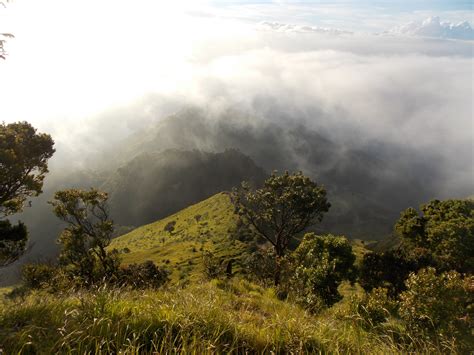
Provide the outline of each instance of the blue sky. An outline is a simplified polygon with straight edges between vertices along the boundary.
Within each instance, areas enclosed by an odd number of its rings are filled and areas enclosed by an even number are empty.
[[[352,31],[382,32],[394,27],[402,25],[412,21],[420,22],[429,17],[436,16],[445,21],[456,23],[467,21],[473,24],[472,1],[460,0],[422,0],[398,1],[378,0],[294,1],[249,1],[245,0],[237,1],[224,1],[210,1],[213,7],[222,10],[224,16],[233,17],[251,22],[256,21],[270,21],[306,25],[334,27]]]
[[[350,1],[346,0],[318,1],[310,0],[306,1],[302,0],[298,1],[274,1],[270,0],[264,1],[256,1],[244,0],[236,1],[216,0],[211,2],[216,5],[245,4],[290,4],[294,5],[299,4],[312,5],[316,6],[321,5],[343,5],[355,7],[376,6],[382,6],[394,10],[405,11],[428,10],[426,9],[446,11],[447,10],[472,10],[473,6],[471,0],[386,0],[356,0]]]

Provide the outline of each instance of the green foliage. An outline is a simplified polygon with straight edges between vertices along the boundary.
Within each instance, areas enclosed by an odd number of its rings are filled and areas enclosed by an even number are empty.
[[[21,221],[16,225],[11,225],[10,221],[4,220],[0,222],[0,266],[8,264],[17,259],[24,253],[28,236],[28,232],[26,227]]]
[[[282,175],[272,174],[264,183],[263,187],[253,191],[248,183],[243,183],[241,190],[235,190],[233,196],[239,213],[247,224],[254,229],[256,233],[271,243],[275,251],[276,258],[280,259],[284,256],[291,240],[317,221],[321,221],[324,213],[328,211],[330,206],[326,198],[326,192],[324,188],[311,180],[300,172],[292,174],[286,172]],[[274,280],[277,286],[280,281],[280,263],[277,259]]]
[[[159,288],[168,282],[170,272],[164,268],[156,265],[151,261],[145,261],[144,263],[138,264],[131,264],[124,268],[121,268],[117,273],[117,283],[122,286],[128,286],[134,289],[154,289]]]
[[[370,328],[386,322],[389,320],[390,316],[396,314],[398,307],[397,301],[390,297],[388,289],[381,287],[372,289],[370,293],[366,294],[361,300],[353,299],[351,305],[355,314],[357,314],[362,322],[362,325]]]
[[[448,200],[444,201],[434,200],[429,203],[421,206],[421,215],[412,207],[403,212],[395,227],[402,240],[402,245],[406,251],[416,255],[425,254],[431,255],[437,268],[441,270],[456,270],[460,272],[474,273],[474,200]]]
[[[35,264],[24,264],[21,269],[21,276],[23,283],[27,288],[36,289],[45,288],[51,285],[51,283],[55,278],[58,272],[57,266],[43,263],[39,263]]]
[[[291,291],[295,299],[309,309],[313,311],[319,310],[322,305],[331,306],[342,298],[338,291],[339,286],[343,280],[355,281],[355,266],[354,268],[355,257],[351,245],[345,237],[329,235],[323,236],[318,236],[313,233],[307,233],[298,247],[291,255],[291,261],[294,275],[291,281]]]
[[[54,143],[50,135],[37,133],[36,129],[27,122],[19,122],[10,124],[0,123],[0,217],[5,217],[22,211],[26,202],[30,197],[37,196],[42,192],[43,181],[48,170],[47,162],[54,152]],[[28,236],[26,228],[21,222],[16,226],[12,226],[8,220],[0,220],[0,267],[11,263],[24,253]],[[0,34],[0,58],[2,57],[3,45],[2,34]]]
[[[243,183],[241,191],[235,191],[234,196],[239,212],[256,231],[273,245],[278,256],[283,256],[290,240],[295,236],[313,224],[316,220],[321,221],[324,213],[328,211],[330,205],[327,201],[325,189],[309,179],[300,172],[293,174],[286,172],[282,175],[273,174],[265,182],[262,188],[253,191],[248,184]]]
[[[400,315],[402,319],[406,321],[409,327],[417,333],[422,333],[426,331],[434,331],[447,335],[463,335],[469,337],[474,325],[473,319],[474,315],[474,276],[467,276],[463,277],[455,271],[444,272],[438,275],[433,267],[420,270],[417,274],[412,273],[406,281],[407,290],[400,295]]]
[[[27,199],[33,196],[38,196],[42,191],[43,182],[46,174],[48,172],[47,161],[52,156],[55,151],[53,147],[54,143],[50,135],[37,133],[36,129],[27,122],[19,122],[10,124],[0,123],[0,215],[7,216],[21,211]]]
[[[113,250],[107,252],[106,247],[110,244],[113,232],[113,223],[108,217],[107,194],[94,189],[88,190],[67,189],[55,193],[54,200],[50,202],[57,217],[66,222],[68,225],[58,239],[61,249],[59,260],[60,264],[70,271],[72,275],[81,278],[86,284],[90,284],[99,279],[112,276],[117,270],[119,263],[117,252]]]
[[[276,262],[276,256],[273,248],[263,249],[257,250],[246,257],[242,262],[248,278],[264,286],[271,286],[274,282],[274,274],[277,267]]]
[[[204,250],[202,256],[202,261],[204,269],[204,276],[208,279],[212,279],[217,278],[223,274],[224,270],[224,266],[221,259],[216,256],[211,252],[207,250]]]
[[[372,289],[381,287],[386,288],[392,297],[397,295],[406,289],[405,285],[405,281],[410,273],[418,271],[420,268],[425,267],[431,264],[431,258],[422,255],[415,259],[416,256],[407,256],[406,253],[399,249],[379,253],[376,252],[365,254],[359,267],[359,276],[358,280],[360,284],[369,293]]]

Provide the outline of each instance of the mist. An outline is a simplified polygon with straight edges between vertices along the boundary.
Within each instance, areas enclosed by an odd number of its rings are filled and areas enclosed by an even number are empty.
[[[208,3],[201,7],[182,2],[174,6],[141,1],[134,6],[117,3],[74,5],[51,1],[41,5],[27,2],[11,4],[8,24],[17,38],[8,43],[9,58],[0,65],[0,115],[5,122],[27,120],[40,130],[51,134],[56,142],[56,153],[50,162],[50,173],[45,182],[45,192],[76,183],[104,184],[108,176],[143,152],[160,152],[170,148],[214,152],[236,147],[266,170],[301,170],[325,184],[341,202],[335,204],[335,224],[347,201],[354,207],[358,198],[377,202],[377,208],[389,208],[388,226],[401,208],[416,206],[433,198],[464,198],[474,193],[473,152],[473,41],[436,37],[419,36],[427,31],[408,32],[390,31],[412,20],[424,21],[425,16],[439,15],[455,24],[469,18],[467,9],[438,9],[434,12],[392,12],[386,18],[374,10],[359,7],[356,19],[349,22],[350,2],[340,4],[328,12],[299,17],[302,9],[292,5],[287,12],[281,4],[221,6]],[[469,28],[461,27],[467,31],[461,38],[470,38]],[[89,180],[77,178],[86,171]],[[32,235],[36,245],[41,237]]]

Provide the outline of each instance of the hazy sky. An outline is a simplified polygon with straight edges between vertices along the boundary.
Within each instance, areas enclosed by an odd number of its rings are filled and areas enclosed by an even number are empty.
[[[254,110],[256,115],[264,116],[270,111],[255,105],[261,96],[280,104],[282,119],[304,120],[316,127],[324,127],[342,135],[354,131],[368,136],[428,147],[443,142],[446,154],[460,150],[465,159],[472,159],[472,119],[473,41],[454,38],[474,39],[471,1],[271,1],[118,1],[16,0],[0,11],[0,32],[13,32],[16,38],[7,43],[8,59],[0,62],[0,121],[28,120],[41,129],[52,133],[59,144],[80,143],[86,137],[94,142],[125,136],[131,127],[140,127],[163,113],[151,97],[214,108],[231,105]],[[316,118],[311,115],[316,108],[322,114]],[[89,132],[99,132],[94,141]],[[394,128],[401,133],[394,137]]]

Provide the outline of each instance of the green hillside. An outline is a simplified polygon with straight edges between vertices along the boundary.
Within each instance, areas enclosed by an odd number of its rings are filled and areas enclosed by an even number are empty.
[[[216,256],[226,260],[234,259],[238,270],[238,262],[242,255],[246,251],[247,245],[235,238],[239,230],[239,218],[234,212],[234,208],[228,193],[222,192],[159,221],[143,226],[113,240],[110,248],[119,250],[124,264],[139,263],[150,259],[159,265],[164,265],[173,272],[172,280],[185,279],[189,276],[194,279],[202,275],[202,256],[204,251],[211,251]]]
[[[173,280],[195,280],[203,274],[203,267],[202,258],[204,251],[210,251],[224,262],[231,259],[235,261],[234,271],[239,271],[241,257],[250,251],[248,243],[240,241],[237,236],[243,233],[242,226],[232,204],[229,193],[222,192],[158,221],[138,228],[113,240],[109,249],[117,249],[121,254],[123,264],[140,263],[150,260],[171,270]],[[362,241],[356,239],[351,242],[359,263],[363,256],[368,251]]]

